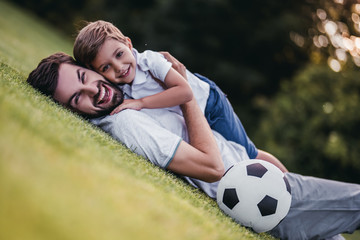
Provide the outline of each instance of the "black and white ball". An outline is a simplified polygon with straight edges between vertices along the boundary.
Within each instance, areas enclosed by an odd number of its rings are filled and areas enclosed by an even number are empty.
[[[257,233],[268,231],[275,227],[287,214],[289,210],[291,202],[291,191],[290,186],[283,172],[273,164],[262,160],[247,160],[236,164],[227,171],[219,182],[217,193],[217,202],[220,208],[237,222],[244,226],[252,228]]]

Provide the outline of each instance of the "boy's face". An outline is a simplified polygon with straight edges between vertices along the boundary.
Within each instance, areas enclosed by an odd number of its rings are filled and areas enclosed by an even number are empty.
[[[53,98],[64,106],[74,110],[74,111],[94,117],[108,114],[117,106],[123,102],[123,94],[121,90],[114,85],[105,80],[101,75],[91,70],[74,65],[64,63],[60,65],[58,81]]]
[[[136,69],[136,60],[131,50],[132,46],[131,42],[128,37],[126,43],[124,43],[114,39],[107,39],[104,43],[99,50],[95,59],[91,64],[94,69],[110,81],[117,84],[122,83],[131,84],[135,77]]]

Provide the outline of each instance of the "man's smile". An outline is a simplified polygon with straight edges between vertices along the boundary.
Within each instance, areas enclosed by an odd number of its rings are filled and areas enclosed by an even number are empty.
[[[99,83],[99,89],[98,98],[96,100],[96,105],[106,104],[110,102],[113,96],[113,91],[106,85],[102,83]]]

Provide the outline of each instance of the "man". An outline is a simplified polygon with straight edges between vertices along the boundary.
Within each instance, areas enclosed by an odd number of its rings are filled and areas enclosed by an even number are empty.
[[[243,146],[226,140],[219,134],[211,129],[194,99],[181,106],[184,117],[163,109],[144,109],[140,111],[126,110],[112,116],[98,117],[108,113],[123,100],[123,95],[117,87],[106,82],[104,78],[92,71],[76,65],[72,58],[64,54],[54,54],[48,58],[44,59],[34,71],[29,75],[28,82],[44,93],[53,97],[56,101],[78,113],[90,117],[97,116],[92,122],[103,129],[135,152],[145,157],[155,164],[183,176],[192,185],[198,187],[211,197],[215,198],[218,181],[229,167],[238,162],[249,158]],[[303,176],[291,173],[285,173],[292,190],[292,204],[288,214],[279,225],[269,232],[274,236],[284,239],[343,239],[339,234],[345,232],[352,232],[360,227],[360,186],[356,185]],[[164,52],[164,55],[184,77],[185,67],[170,55]],[[277,159],[267,155],[267,160],[282,168],[283,166]]]

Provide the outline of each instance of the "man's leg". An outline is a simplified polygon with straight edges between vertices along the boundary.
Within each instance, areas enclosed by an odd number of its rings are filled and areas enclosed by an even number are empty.
[[[351,233],[360,227],[360,185],[340,182],[317,178],[304,176],[292,173],[287,173],[286,175],[291,187],[292,197],[292,201],[289,213],[270,233],[274,236],[283,239],[289,239],[293,240],[302,239],[330,239],[341,233]]]

